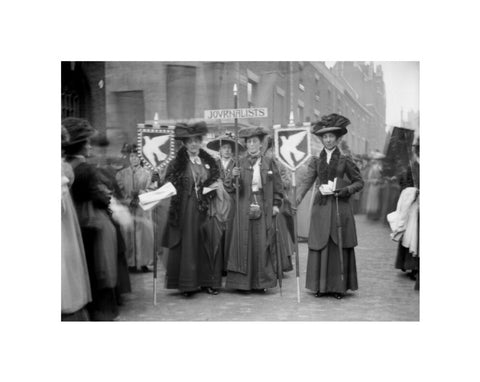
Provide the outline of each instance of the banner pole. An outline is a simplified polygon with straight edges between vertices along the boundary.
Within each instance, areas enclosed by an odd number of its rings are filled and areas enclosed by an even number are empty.
[[[297,215],[295,212],[294,216],[294,237],[295,259],[296,280],[297,284],[297,302],[300,303],[300,282],[299,259],[298,241],[297,232]],[[293,202],[294,210],[296,211],[297,207],[296,202],[296,172],[292,170],[292,176],[293,198]]]
[[[237,175],[235,178],[235,196],[236,212],[235,217],[236,231],[237,253],[237,258],[240,254],[240,235],[239,218],[240,214],[239,209],[239,178]],[[234,119],[235,141],[235,167],[239,167],[238,144],[238,119],[236,118]],[[238,90],[236,82],[233,87],[234,101],[234,109],[238,109]]]

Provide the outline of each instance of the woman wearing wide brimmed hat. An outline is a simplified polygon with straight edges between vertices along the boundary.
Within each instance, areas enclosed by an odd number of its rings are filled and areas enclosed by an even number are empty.
[[[141,161],[138,155],[136,144],[123,146],[122,152],[128,155],[129,166],[121,170],[116,174],[116,178],[122,197],[122,201],[129,206],[131,214],[134,219],[132,232],[124,232],[126,236],[127,261],[130,271],[135,272],[139,271],[144,272],[150,272],[148,266],[152,264],[154,255],[153,246],[153,224],[151,211],[145,211],[138,206],[138,195],[150,190],[152,174],[141,165]]]
[[[320,137],[324,146],[319,155],[312,158],[308,166],[305,176],[299,183],[297,205],[300,203],[305,194],[317,180],[314,192],[314,202],[312,208],[308,244],[309,249],[307,265],[306,288],[316,292],[317,298],[330,293],[337,298],[343,298],[347,290],[357,290],[358,286],[354,247],[358,244],[354,218],[349,199],[352,194],[361,190],[364,184],[358,168],[352,158],[343,154],[338,147],[341,137],[347,133],[346,127],[351,123],[347,118],[337,114],[331,114],[323,118],[313,126],[312,133]],[[338,184],[344,183],[338,193],[338,207],[342,231],[342,252],[339,251],[339,238],[337,228],[337,214],[336,197],[324,186],[336,178]],[[349,184],[345,181],[344,176],[349,180]],[[342,255],[343,263],[340,258]]]
[[[226,275],[226,266],[228,262],[228,246],[231,241],[231,237],[233,228],[233,219],[235,212],[235,195],[234,178],[232,172],[236,163],[234,158],[236,141],[234,134],[230,132],[226,132],[225,134],[221,135],[207,143],[207,148],[219,152],[219,157],[216,161],[220,171],[220,178],[223,184],[224,190],[228,193],[229,213],[226,221],[224,227],[223,239],[221,241],[221,246],[219,250],[223,259],[223,274]],[[245,149],[244,145],[239,140],[238,145],[238,151],[239,155],[244,153]]]
[[[63,146],[67,161],[71,164],[74,171],[75,179],[71,187],[71,195],[76,207],[84,244],[93,300],[89,307],[90,319],[95,320],[111,320],[118,315],[118,302],[115,289],[118,283],[118,259],[117,232],[111,219],[109,207],[110,198],[102,186],[102,181],[97,168],[93,165],[86,162],[91,153],[90,141],[96,132],[86,120],[75,118],[66,118],[61,122],[70,136],[70,141]]]
[[[278,169],[272,158],[262,156],[262,142],[267,133],[263,127],[249,127],[240,129],[239,137],[245,139],[247,152],[240,160],[238,166],[232,171],[234,176],[239,176],[239,184],[240,188],[238,226],[234,223],[229,249],[227,272],[226,287],[243,291],[257,290],[265,292],[267,288],[272,288],[276,286],[277,278],[271,248],[271,243],[274,233],[273,216],[278,214],[283,195],[283,187]]]
[[[218,294],[218,290],[221,286],[222,260],[220,256],[210,258],[204,244],[204,239],[202,235],[202,227],[206,221],[210,203],[215,193],[211,192],[204,194],[204,188],[213,184],[219,177],[219,170],[214,158],[201,148],[203,138],[208,132],[206,125],[203,121],[188,125],[178,123],[175,129],[175,139],[180,140],[182,145],[166,172],[165,181],[173,184],[176,189],[177,193],[171,200],[168,221],[163,240],[163,246],[169,248],[166,277],[166,289],[179,289],[186,297],[190,296],[201,287],[209,294]]]

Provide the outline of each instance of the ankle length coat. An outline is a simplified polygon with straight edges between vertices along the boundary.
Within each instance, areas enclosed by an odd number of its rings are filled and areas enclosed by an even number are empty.
[[[228,266],[227,271],[247,275],[248,263],[248,259],[252,258],[250,243],[251,238],[249,233],[251,221],[248,216],[249,207],[252,200],[252,181],[253,171],[248,154],[240,159],[239,167],[240,169],[239,214],[239,230],[240,252],[237,251],[237,229],[234,218],[233,229],[229,250]],[[263,155],[261,159],[260,172],[263,196],[262,204],[262,217],[257,221],[261,228],[255,243],[258,247],[255,252],[260,254],[263,259],[263,264],[270,264],[272,271],[268,273],[273,272],[272,258],[264,258],[272,255],[270,251],[275,232],[272,217],[273,206],[281,207],[283,195],[283,187],[278,169],[272,158]],[[230,272],[227,278],[227,287],[229,284]],[[259,288],[273,287],[260,285]]]
[[[197,181],[196,190],[192,164],[189,158],[186,148],[182,147],[167,169],[165,181],[172,183],[178,192],[172,197],[169,210],[168,222],[163,237],[163,246],[169,248],[165,285],[166,289],[178,289],[185,292],[194,291],[200,287],[210,287],[217,288],[221,286],[221,274],[223,262],[219,255],[212,267],[210,260],[204,246],[205,239],[202,235],[202,227],[206,222],[209,205],[215,193],[203,194],[203,188],[209,186],[219,178],[219,169],[214,159],[204,150],[200,149],[199,156],[201,163],[201,169],[202,177]]]

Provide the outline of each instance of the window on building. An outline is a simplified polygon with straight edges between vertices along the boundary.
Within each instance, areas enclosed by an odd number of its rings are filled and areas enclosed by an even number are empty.
[[[274,120],[274,124],[280,124],[285,123],[285,115],[284,110],[285,112],[285,92],[281,89],[277,87],[277,88],[274,95],[273,112]]]
[[[257,92],[257,83],[254,81],[250,79],[249,79],[247,83],[247,97],[248,107],[254,107],[255,105],[256,98]]]
[[[121,131],[123,131],[129,142],[136,142],[136,128],[137,124],[145,121],[145,108],[144,95],[143,91],[124,91],[122,92],[115,92],[113,98],[117,112],[117,120],[115,124]]]
[[[302,105],[298,105],[298,122],[302,122],[303,124],[304,120],[304,107]]]
[[[333,98],[331,88],[328,88],[327,93],[327,105],[328,111],[334,110],[333,109]]]
[[[299,72],[298,79],[298,86],[300,91],[304,92],[305,90],[305,88],[303,76],[304,63],[302,62],[298,62],[298,74]]]
[[[176,65],[167,65],[167,111],[169,119],[178,119],[193,118],[195,115],[195,101],[196,79],[196,67],[192,66]]]
[[[66,91],[62,93],[61,105],[62,109],[62,119],[68,117],[80,117],[80,103],[78,93]]]

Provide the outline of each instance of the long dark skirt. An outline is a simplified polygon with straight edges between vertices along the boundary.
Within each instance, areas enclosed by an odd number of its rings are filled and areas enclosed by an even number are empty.
[[[186,202],[185,214],[181,231],[182,237],[179,243],[174,247],[169,249],[167,264],[167,271],[165,281],[165,287],[168,289],[178,289],[183,292],[197,291],[200,287],[208,287],[217,288],[221,287],[221,277],[223,262],[223,258],[217,254],[214,264],[212,265],[203,244],[200,230],[202,225],[205,221],[206,216],[198,211],[196,198],[192,195]]]
[[[119,294],[130,293],[131,291],[131,286],[126,255],[126,246],[123,235],[122,236],[120,225],[116,222],[112,220],[112,222],[115,228],[117,236],[117,274],[117,297],[119,297]]]
[[[399,244],[397,251],[397,255],[395,263],[395,268],[405,271],[409,270],[414,271],[418,271],[419,267],[419,257],[417,256],[414,257],[409,251],[409,249]]]
[[[268,246],[266,251],[262,251],[260,232],[265,231],[265,220],[263,216],[256,220],[250,220],[249,225],[249,247],[247,257],[247,274],[229,271],[227,275],[226,286],[228,288],[241,290],[264,289],[276,287],[277,279],[272,260],[270,248]],[[263,202],[260,197],[258,201],[263,211]]]
[[[221,251],[223,258],[223,268],[222,272],[226,274],[227,270],[229,247],[232,239],[233,230],[233,226],[235,222],[236,207],[235,194],[231,195],[230,194],[231,206],[227,220],[225,224],[225,230],[221,246]]]
[[[354,248],[343,248],[343,255],[344,277],[343,283],[341,279],[339,252],[337,246],[330,238],[326,247],[320,251],[313,250],[309,249],[307,264],[306,281],[306,288],[316,292],[319,291],[322,293],[344,293],[348,290],[357,290],[358,288],[356,265]]]
[[[119,313],[117,295],[115,288],[103,288],[103,289],[92,291],[93,302],[87,305],[87,306],[91,320],[94,321],[110,321],[117,317]]]
[[[199,269],[199,283],[201,287],[221,288],[222,284],[223,259],[223,255],[219,250],[216,255],[213,261],[207,255],[206,251],[202,251],[200,256]]]

